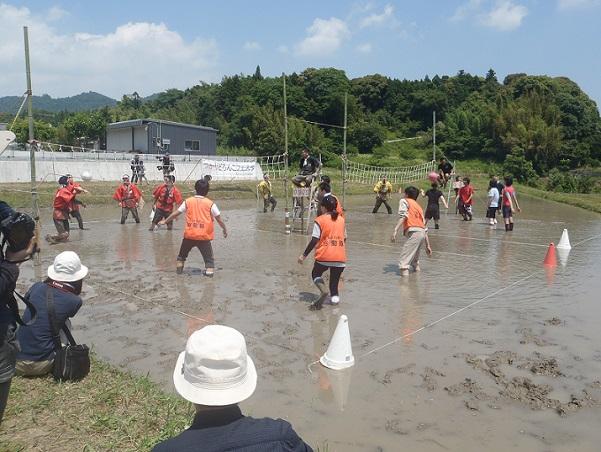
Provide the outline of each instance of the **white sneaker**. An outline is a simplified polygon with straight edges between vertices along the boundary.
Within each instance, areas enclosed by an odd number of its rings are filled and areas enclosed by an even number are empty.
[[[408,276],[409,274],[409,269],[400,269],[400,276],[405,277],[403,276]]]
[[[330,301],[332,305],[336,305],[339,304],[340,300],[340,297],[338,296],[332,296]]]
[[[498,222],[496,218],[494,220],[494,224],[497,224]]]

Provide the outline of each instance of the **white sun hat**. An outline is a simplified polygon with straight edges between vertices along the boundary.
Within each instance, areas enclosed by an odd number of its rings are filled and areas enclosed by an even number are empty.
[[[219,325],[209,325],[193,333],[188,339],[185,351],[180,353],[173,374],[173,379],[176,390],[184,399],[196,404],[210,406],[223,406],[238,403],[250,397],[256,389],[257,377],[255,366],[251,358],[247,355],[246,342],[241,333],[230,327]]]
[[[88,269],[86,266],[82,265],[79,257],[74,251],[64,251],[56,256],[53,265],[48,266],[47,275],[53,280],[63,282],[72,282],[82,280],[88,273]]]

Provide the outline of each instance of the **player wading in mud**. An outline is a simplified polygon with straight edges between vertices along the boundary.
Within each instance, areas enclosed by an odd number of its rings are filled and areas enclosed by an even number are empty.
[[[419,260],[419,254],[422,246],[425,242],[426,247],[426,251],[428,255],[432,254],[428,236],[426,229],[424,216],[422,208],[417,202],[419,191],[416,187],[410,186],[405,189],[405,197],[399,201],[399,219],[391,237],[391,241],[395,242],[399,230],[402,226],[404,234],[407,238],[402,248],[399,262],[400,276],[408,276],[410,267],[413,267],[414,271],[420,271]]]
[[[153,192],[154,206],[155,212],[149,231],[154,231],[155,228],[161,220],[167,218],[173,211],[176,204],[180,204],[183,199],[180,191],[174,184],[176,176],[170,175],[168,176],[164,176],[164,183],[155,188]],[[173,226],[173,221],[167,223],[167,229],[171,230]]]
[[[77,219],[79,230],[85,230],[80,210],[81,206],[86,207],[85,203],[84,203],[75,197],[70,204],[69,208],[71,217]],[[73,190],[76,194],[81,193],[89,193],[89,191],[85,189],[79,184],[75,183],[72,174],[65,174],[68,179],[68,186],[72,186]]]
[[[271,182],[268,174],[264,174],[263,179],[257,186],[257,190],[259,194],[263,199],[264,207],[262,212],[266,213],[269,205],[271,205],[271,211],[273,212],[276,207],[277,203],[276,199],[272,196],[272,187]]]
[[[54,244],[67,241],[69,236],[70,227],[69,220],[70,207],[74,201],[76,194],[84,190],[74,185],[70,185],[67,176],[61,176],[58,181],[59,187],[56,192],[53,202],[53,219],[55,227],[57,231],[57,235],[53,236],[49,234],[45,237],[50,244]]]
[[[136,223],[140,223],[139,215],[137,210],[141,197],[141,193],[135,184],[131,183],[128,175],[123,175],[122,180],[122,184],[118,187],[112,198],[118,201],[122,211],[120,223],[124,224],[131,210],[132,214]]]
[[[312,278],[314,283],[320,291],[320,297],[310,306],[310,310],[320,310],[329,294],[331,297],[331,303],[336,306],[340,301],[338,288],[340,279],[345,267],[346,259],[346,230],[344,217],[337,212],[338,203],[333,196],[325,196],[320,205],[320,214],[315,220],[312,237],[305,250],[298,258],[298,263],[301,265],[315,247],[315,260],[312,272]],[[321,275],[329,269],[330,271],[329,292]]]
[[[392,209],[388,202],[390,198],[393,188],[392,184],[388,181],[385,175],[383,175],[381,181],[377,182],[373,190],[376,194],[376,202],[374,207],[372,213],[377,213],[381,205],[384,204],[387,210],[388,214],[392,214]]]
[[[177,275],[183,273],[184,264],[190,251],[195,247],[201,252],[205,265],[204,276],[213,277],[214,273],[214,259],[212,245],[212,241],[214,238],[214,220],[218,223],[222,229],[224,238],[227,238],[227,231],[226,226],[220,216],[220,211],[214,202],[206,197],[209,190],[209,183],[206,179],[196,180],[195,187],[196,195],[185,200],[176,211],[170,214],[167,218],[160,221],[158,225],[166,225],[184,212],[186,216],[185,221],[184,237],[177,258],[176,271]]]

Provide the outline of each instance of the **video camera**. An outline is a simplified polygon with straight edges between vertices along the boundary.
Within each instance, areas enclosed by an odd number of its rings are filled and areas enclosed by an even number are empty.
[[[26,214],[18,212],[14,212],[0,222],[0,232],[2,235],[2,243],[0,249],[1,254],[3,259],[4,255],[5,244],[7,246],[6,250],[12,253],[16,253],[25,249],[29,246],[30,242],[34,237],[34,246],[32,255],[39,251],[38,245],[39,231],[33,218]]]

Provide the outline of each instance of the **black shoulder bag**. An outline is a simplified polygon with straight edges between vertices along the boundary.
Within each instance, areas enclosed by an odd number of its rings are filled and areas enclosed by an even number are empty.
[[[66,324],[62,328],[68,339],[69,345],[63,346],[60,339],[59,329],[57,325],[54,304],[53,292],[52,288],[48,287],[46,293],[47,310],[56,353],[52,372],[55,380],[70,381],[75,381],[80,380],[87,376],[90,370],[89,348],[84,344],[77,344]]]

